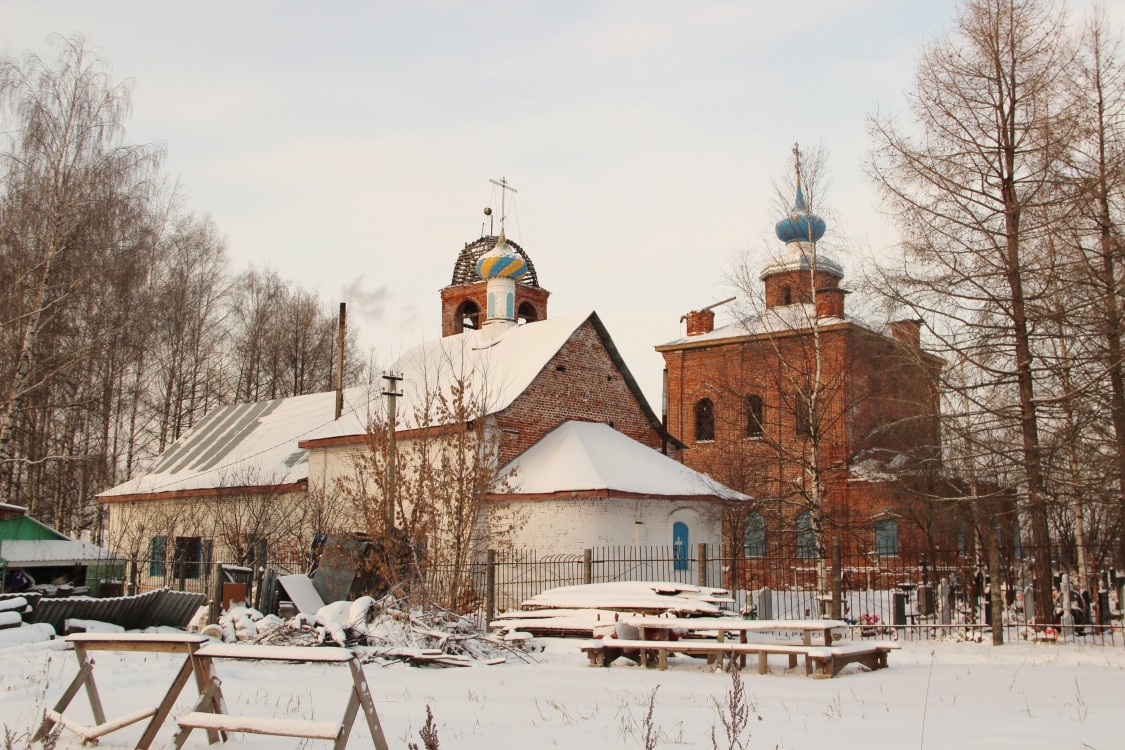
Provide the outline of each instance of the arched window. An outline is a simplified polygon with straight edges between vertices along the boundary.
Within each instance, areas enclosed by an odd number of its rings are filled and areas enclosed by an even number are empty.
[[[467,300],[458,307],[454,317],[454,332],[459,333],[466,329],[475,329],[479,328],[479,307],[473,300]]]
[[[683,522],[675,522],[673,525],[673,557],[675,570],[687,570],[689,567],[689,530],[687,525]]]
[[[695,406],[695,437],[696,441],[711,441],[715,439],[715,418],[713,402],[708,398],[703,398],[698,401]]]
[[[813,421],[809,402],[805,394],[801,391],[797,390],[793,397],[794,399],[794,413],[795,431],[798,436],[804,436],[811,437],[813,434]]]
[[[518,306],[518,322],[522,324],[536,321],[539,319],[537,310],[530,302],[524,301]]]
[[[782,290],[782,305],[788,305],[792,304],[792,291],[789,286],[785,286]]]
[[[875,522],[875,536],[876,554],[880,556],[897,556],[899,553],[899,545],[898,522],[893,519],[882,519]]]
[[[765,520],[762,515],[756,512],[751,512],[746,519],[743,543],[743,555],[748,558],[755,557],[765,557],[766,549],[766,541]]]
[[[763,401],[761,397],[755,393],[746,397],[746,437],[757,437],[763,435]]]
[[[797,558],[810,559],[816,557],[816,545],[815,536],[812,527],[811,515],[809,511],[804,511],[796,517],[797,539]]]

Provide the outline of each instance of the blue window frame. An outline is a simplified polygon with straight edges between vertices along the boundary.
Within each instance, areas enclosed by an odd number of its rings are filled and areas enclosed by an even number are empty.
[[[797,557],[803,559],[810,559],[816,557],[816,545],[815,536],[812,528],[811,515],[809,511],[804,511],[798,515],[796,519],[797,537]]]
[[[744,557],[764,557],[766,550],[766,542],[765,521],[762,515],[756,512],[751,512],[747,517],[745,525],[743,551]]]
[[[875,522],[875,536],[876,554],[880,556],[897,556],[899,553],[899,535],[898,522],[893,519],[883,519]]]
[[[689,560],[688,556],[689,546],[689,530],[687,525],[682,522],[676,522],[673,526],[673,546],[674,570],[687,570],[689,567]]]
[[[149,576],[154,577],[162,577],[165,573],[165,569],[167,549],[167,536],[155,536],[151,539],[149,561]]]

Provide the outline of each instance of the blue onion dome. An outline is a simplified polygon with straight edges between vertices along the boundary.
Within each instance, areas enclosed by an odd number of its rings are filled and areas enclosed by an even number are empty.
[[[528,272],[528,264],[506,239],[502,228],[496,244],[490,251],[481,255],[476,264],[476,272],[482,279],[499,278],[507,278],[518,279]]]
[[[785,243],[819,241],[826,231],[826,225],[823,219],[809,211],[802,189],[798,184],[795,202],[788,216],[777,222],[775,229],[778,239]]]

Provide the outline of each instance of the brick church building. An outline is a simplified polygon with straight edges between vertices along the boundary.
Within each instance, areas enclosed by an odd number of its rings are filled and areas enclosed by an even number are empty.
[[[724,547],[741,550],[745,559],[817,559],[829,555],[834,538],[840,538],[845,558],[855,564],[893,557],[913,564],[923,552],[932,555],[964,545],[951,503],[934,502],[933,495],[955,495],[940,474],[938,377],[944,362],[920,347],[920,321],[902,320],[891,323],[886,332],[877,331],[846,315],[843,267],[817,247],[827,225],[810,211],[798,185],[794,208],[775,227],[785,252],[761,269],[761,288],[752,314],[716,329],[713,309],[694,310],[686,315],[686,336],[657,347],[667,367],[667,429],[687,445],[681,456],[684,463],[756,499],[748,511],[728,517]]]

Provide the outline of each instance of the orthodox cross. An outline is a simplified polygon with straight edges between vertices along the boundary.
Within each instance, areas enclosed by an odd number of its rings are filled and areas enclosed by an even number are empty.
[[[488,180],[493,184],[499,186],[501,189],[502,207],[501,214],[501,229],[504,230],[506,215],[506,192],[510,190],[513,194],[518,192],[514,187],[510,186],[506,179],[502,177],[500,181],[493,179]]]
[[[797,188],[800,189],[801,185],[801,154],[799,148],[799,144],[795,143],[792,151],[794,155],[795,161],[796,178],[797,182]]]

